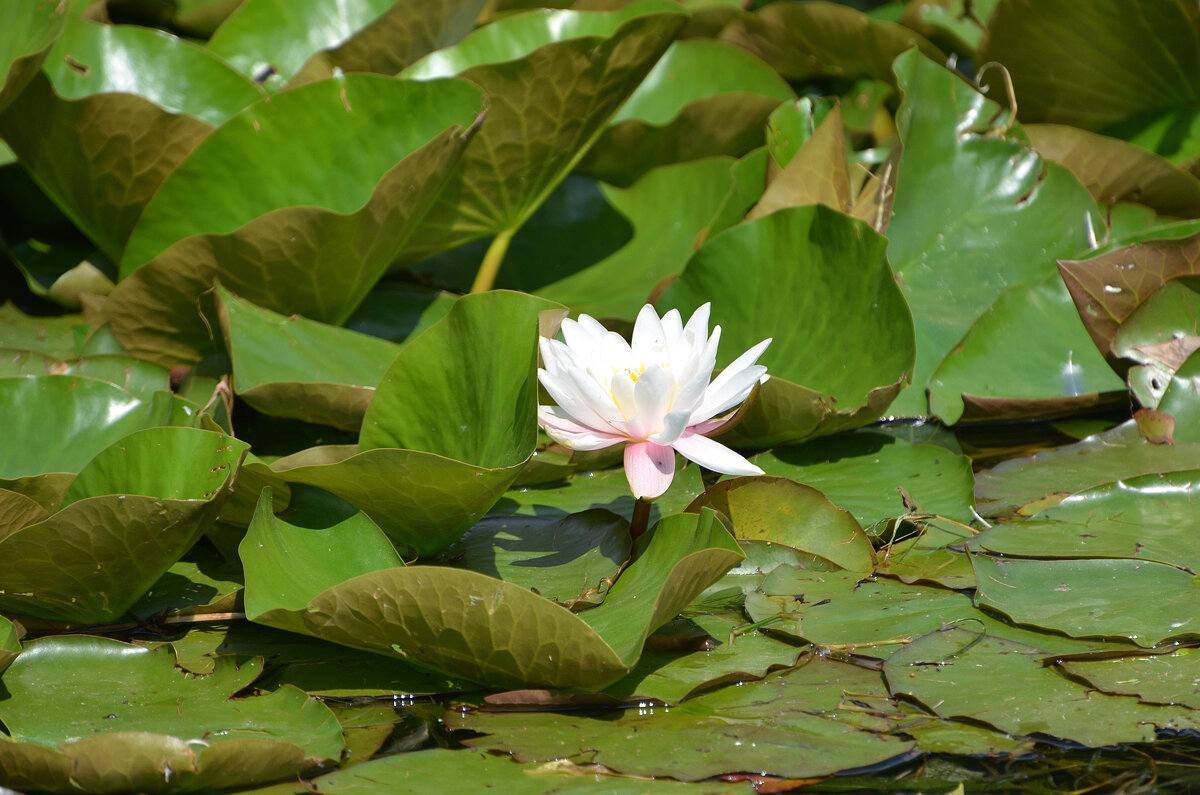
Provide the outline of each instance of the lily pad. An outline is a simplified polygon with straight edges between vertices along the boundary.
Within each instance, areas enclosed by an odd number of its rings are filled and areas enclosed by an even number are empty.
[[[978,603],[1004,613],[1018,623],[1058,630],[1074,637],[1103,637],[1126,638],[1142,646],[1154,646],[1170,638],[1186,640],[1200,638],[1200,626],[1196,611],[1196,575],[1173,566],[1131,559],[1032,560],[995,558],[979,555],[972,558],[979,584]]]
[[[930,411],[944,422],[1005,421],[1046,418],[1068,414],[1113,402],[1123,405],[1127,402],[1125,385],[1091,343],[1067,292],[1057,275],[1036,285],[1018,285],[1001,294],[994,304],[978,318],[959,344],[948,353],[931,375],[928,384]]]
[[[1112,344],[1120,326],[1131,317],[1137,308],[1159,289],[1173,279],[1200,275],[1200,234],[1178,239],[1152,240],[1117,249],[1086,260],[1060,261],[1059,268],[1085,326],[1097,348],[1112,360]]]
[[[946,60],[943,53],[913,30],[892,22],[874,19],[850,6],[832,2],[776,3],[767,4],[755,13],[741,16],[721,32],[721,39],[744,47],[770,64],[785,78],[798,82],[820,77],[869,77],[890,82],[894,80],[891,68],[894,59],[908,49],[917,49],[927,57],[940,62]]]
[[[899,162],[893,215],[888,227],[888,256],[912,312],[916,329],[917,360],[910,389],[892,406],[893,413],[917,415],[928,413],[924,391],[936,367],[959,342],[975,320],[1007,289],[1020,284],[1038,284],[1054,273],[1055,257],[1072,256],[1087,249],[1089,231],[1103,228],[1094,200],[1066,169],[1041,160],[999,106],[951,72],[914,51],[896,58],[895,70],[904,99],[895,117],[903,147]]]
[[[417,81],[457,75],[480,86],[488,97],[504,99],[490,104],[487,121],[447,188],[401,256],[405,265],[487,234],[510,235],[523,224],[581,158],[603,130],[605,125],[663,54],[687,18],[677,5],[656,0],[641,0],[612,12],[555,11],[514,14],[479,28],[454,47],[432,53],[402,72],[402,76]]]
[[[170,364],[194,363],[213,348],[207,327],[195,311],[196,298],[218,280],[233,293],[269,309],[334,324],[345,321],[383,273],[438,194],[471,135],[482,97],[477,89],[461,81],[410,82],[372,75],[349,75],[341,80],[320,82],[281,93],[232,118],[205,140],[165,181],[140,218],[120,263],[123,280],[102,306],[102,316],[129,351]],[[234,178],[243,188],[232,202],[223,187]],[[293,166],[297,161],[307,164],[300,173]]]
[[[45,75],[36,77],[0,117],[0,132],[42,189],[107,256],[117,262],[140,213],[168,175],[216,126],[262,96],[256,86],[195,44],[139,27],[102,25],[71,16],[46,61]],[[101,193],[94,189],[98,181],[111,185]],[[129,69],[129,63],[138,63],[143,68]]]
[[[1199,151],[1194,127],[1200,106],[1200,45],[1192,14],[1184,2],[1169,1],[1131,4],[1118,0],[1105,0],[1093,4],[1086,19],[1081,19],[1070,0],[1031,2],[1027,0],[1000,0],[991,17],[979,60],[1002,62],[1010,74],[1022,117],[1030,121],[1064,124],[1129,139],[1176,162],[1194,157]],[[1002,81],[997,77],[992,84],[998,87]]]
[[[1010,557],[1061,558],[1122,558],[1157,562],[1184,568],[1194,573],[1200,572],[1200,541],[1193,530],[1200,520],[1200,503],[1194,496],[1200,488],[1200,473],[1192,471],[1150,475],[1118,481],[1075,493],[1054,507],[1036,513],[1029,520],[998,524],[980,533],[969,544],[970,548]]]
[[[0,674],[12,661],[21,651],[20,635],[17,628],[10,620],[0,616]]]
[[[769,475],[787,477],[820,490],[833,503],[851,512],[864,527],[914,512],[938,515],[961,521],[971,521],[974,483],[969,459],[944,448],[925,444],[916,444],[878,433],[863,431],[851,435],[843,434],[815,440],[799,445],[781,447],[754,457],[753,461]]]
[[[395,73],[422,54],[453,43],[466,34],[483,4],[480,0],[451,3],[441,10],[428,4],[379,0],[347,4],[329,0],[307,0],[302,3],[281,3],[276,0],[244,0],[211,37],[206,47],[247,77],[260,81],[288,82],[302,69],[307,73],[303,83],[328,77],[335,66],[343,72]],[[383,39],[384,32],[393,34],[390,40]]]
[[[816,572],[781,566],[768,577],[757,592],[747,596],[746,610],[751,619],[770,631],[864,656],[885,658],[900,646],[942,626],[974,618],[977,614],[968,595],[945,589],[920,585],[910,585],[851,572]]]
[[[1161,398],[1156,407],[1159,411],[1170,415],[1175,421],[1174,442],[1179,443],[1193,443],[1200,442],[1200,353],[1193,352],[1174,373]]]
[[[693,781],[747,769],[790,778],[819,777],[854,768],[898,762],[910,756],[915,744],[895,737],[856,730],[840,722],[812,714],[827,706],[831,690],[840,701],[843,687],[837,686],[818,690],[802,682],[790,687],[789,675],[693,698],[670,710],[640,709],[637,714],[613,719],[541,713],[453,713],[444,718],[451,727],[469,729],[487,735],[465,741],[471,746],[503,750],[526,762],[562,758],[599,763],[622,773]],[[866,673],[878,683],[878,674]]]
[[[231,696],[248,685],[261,671],[261,659],[222,657],[211,676],[189,678],[175,668],[173,651],[167,645],[153,651],[112,640],[85,636],[62,636],[33,640],[5,673],[6,699],[0,703],[0,718],[10,733],[0,741],[0,785],[65,793],[109,791],[186,792],[252,785],[312,772],[339,759],[343,745],[340,727],[328,708],[294,688],[284,688],[268,695],[234,701]]]
[[[1148,742],[1155,739],[1155,727],[1191,729],[1199,722],[1191,710],[1142,704],[1136,698],[1108,695],[1091,690],[1041,662],[1046,653],[1036,647],[995,637],[967,628],[953,627],[933,632],[895,653],[884,664],[884,671],[893,694],[914,698],[940,716],[969,718],[1012,734],[1040,734],[1097,747],[1123,742]]]
[[[713,315],[723,326],[723,343],[718,365],[727,365],[734,356],[769,336],[774,339],[763,360],[772,376],[741,423],[726,438],[731,443],[772,446],[867,423],[879,417],[910,372],[913,360],[911,317],[886,261],[884,240],[865,225],[818,205],[786,209],[733,227],[707,241],[659,301],[658,309],[677,308],[685,317],[706,301],[713,301]],[[876,350],[868,362],[852,367],[827,351],[841,349]],[[832,304],[840,307],[835,316],[823,310]],[[853,261],[853,270],[840,266]]]
[[[1056,504],[1071,494],[1118,480],[1145,475],[1200,469],[1200,444],[1155,445],[1140,436],[1136,423],[1131,420],[1113,429],[1059,449],[1041,452],[1032,456],[1008,460],[976,476],[976,494],[979,511],[986,516],[997,516],[1021,510],[1028,515]]]
[[[67,8],[57,0],[40,0],[34,3],[11,0],[5,6],[3,14],[8,26],[0,54],[0,112],[17,96],[40,69],[50,48],[61,33],[67,18]]]
[[[689,512],[698,512],[704,508],[712,508],[728,523],[734,536],[740,540],[767,541],[788,546],[799,551],[817,556],[842,569],[865,573],[873,570],[874,556],[870,541],[849,512],[834,505],[818,490],[785,478],[769,477],[745,477],[719,482],[687,506]]]
[[[595,509],[558,519],[539,517],[487,517],[449,548],[443,556],[447,564],[525,586],[542,596],[569,607],[577,604],[599,603],[630,555],[629,523],[609,511]]]
[[[1200,710],[1200,648],[1181,648],[1165,654],[1123,657],[1106,660],[1075,660],[1058,663],[1065,671],[1086,681],[1107,693],[1137,696],[1141,701],[1158,704],[1179,705]]]
[[[1200,276],[1182,276],[1168,281],[1152,293],[1121,323],[1111,341],[1111,354],[1144,365],[1154,365],[1164,371],[1164,382],[1175,371],[1179,369],[1190,355],[1200,348],[1200,324],[1196,321],[1200,313]],[[1164,383],[1156,390],[1159,397],[1166,387]]]
[[[0,554],[23,563],[0,573],[0,610],[56,620],[85,623],[111,621],[119,617],[161,577],[187,551],[214,520],[229,492],[229,484],[248,445],[225,435],[197,428],[152,428],[125,436],[96,455],[76,476],[57,511],[23,526],[7,527],[0,541]]]
[[[742,556],[733,540],[713,516],[678,515],[659,522],[638,547],[631,563],[611,589],[603,605],[577,615],[515,583],[501,581],[476,572],[436,566],[388,567],[386,560],[360,552],[364,543],[378,544],[384,536],[360,532],[344,536],[342,558],[335,570],[324,551],[298,543],[306,532],[275,517],[264,500],[240,550],[247,575],[246,606],[250,619],[357,648],[395,656],[422,667],[499,687],[555,686],[598,690],[629,672],[640,657],[644,640]],[[298,580],[284,573],[308,552],[304,564],[320,575]]]
[[[377,338],[295,316],[285,316],[263,309],[218,287],[221,326],[233,368],[235,392],[252,407],[265,414],[322,423],[357,431],[377,386],[401,347]]]
[[[1123,201],[1134,202],[1150,207],[1162,214],[1182,218],[1200,217],[1200,180],[1161,157],[1129,143],[1074,127],[1057,124],[1025,125],[1025,131],[1039,155],[1070,170],[1099,202],[1112,205]]]
[[[709,39],[691,38],[673,43],[613,118],[611,123],[578,166],[577,170],[619,186],[628,186],[654,167],[719,155],[740,156],[762,145],[762,128],[770,113],[782,102],[793,99],[795,94],[785,81],[766,64],[743,49]]]

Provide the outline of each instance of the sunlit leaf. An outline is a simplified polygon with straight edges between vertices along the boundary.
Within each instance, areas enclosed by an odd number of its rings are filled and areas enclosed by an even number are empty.
[[[0,110],[4,109],[25,87],[42,66],[53,43],[61,33],[67,17],[65,4],[59,0],[39,0],[35,3],[24,0],[7,0],[2,13],[6,23],[5,37],[0,42]]]
[[[268,695],[234,701],[230,696],[250,683],[261,670],[261,659],[225,657],[210,677],[188,678],[175,668],[173,651],[167,646],[154,651],[111,640],[85,636],[64,636],[34,640],[4,674],[7,697],[0,705],[0,718],[11,734],[0,740],[0,785],[58,792],[132,791],[145,792],[189,792],[263,783],[312,771],[339,758],[343,745],[340,727],[328,708],[290,687]]]
[[[821,205],[782,210],[732,228],[706,242],[659,301],[658,309],[678,308],[685,317],[705,302],[713,302],[713,320],[724,329],[718,365],[723,365],[764,338],[774,338],[771,346],[760,360],[772,375],[743,421],[726,437],[730,441],[769,446],[867,423],[879,417],[910,372],[913,360],[911,318],[886,260],[884,240],[862,224]],[[828,352],[838,350],[870,350],[873,355],[852,365]],[[824,310],[827,306],[839,306],[835,315]]]

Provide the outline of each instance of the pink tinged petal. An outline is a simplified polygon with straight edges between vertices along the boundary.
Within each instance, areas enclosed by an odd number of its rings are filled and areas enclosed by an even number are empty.
[[[692,421],[687,430],[692,433],[706,436],[720,429],[725,425],[735,416],[736,412],[732,412],[726,415],[701,421]]]
[[[670,447],[649,442],[629,443],[624,449],[624,463],[625,471],[631,490],[636,498],[654,499],[662,495],[669,487],[673,478],[675,466],[674,450]]]
[[[686,458],[710,470],[731,475],[762,475],[763,471],[744,457],[716,441],[692,432],[688,430],[671,446]]]
[[[651,364],[639,377],[635,385],[634,395],[638,418],[646,433],[651,434],[660,432],[672,401],[676,385],[673,377],[666,369],[656,364]]]
[[[573,433],[561,430],[548,425],[544,427],[547,434],[554,441],[572,450],[587,451],[597,450],[613,446],[626,440],[622,437],[605,435],[593,432]]]

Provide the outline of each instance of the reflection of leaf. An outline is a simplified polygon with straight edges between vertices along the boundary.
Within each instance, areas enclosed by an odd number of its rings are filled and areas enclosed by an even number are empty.
[[[112,791],[114,781],[122,791],[155,792],[212,791],[307,773],[340,757],[343,745],[340,728],[329,708],[289,686],[268,695],[233,701],[230,696],[248,685],[261,670],[262,659],[223,657],[207,678],[187,677],[175,668],[174,653],[168,645],[153,651],[112,640],[85,636],[64,636],[33,640],[5,674],[6,699],[0,703],[0,716],[11,735],[0,740],[0,785],[65,793]]]

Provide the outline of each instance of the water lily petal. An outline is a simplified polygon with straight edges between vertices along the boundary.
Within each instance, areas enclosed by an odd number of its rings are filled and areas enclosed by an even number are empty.
[[[695,412],[708,388],[716,362],[717,347],[720,335],[719,325],[714,331],[713,336],[686,363],[683,369],[677,372],[678,384],[671,411],[684,410]]]
[[[635,322],[632,338],[632,349],[634,360],[645,363],[656,358],[660,358],[665,351],[665,344],[666,336],[662,322],[652,306],[648,304],[642,308]]]
[[[634,395],[637,408],[637,416],[647,434],[657,433],[661,431],[675,392],[675,380],[667,369],[657,364],[650,364],[636,381]]]
[[[607,386],[598,382],[596,378],[581,367],[574,367],[567,370],[566,375],[576,390],[576,394],[586,402],[591,409],[608,423],[623,422],[624,418],[617,406]]]
[[[763,366],[753,364],[772,341],[769,337],[745,352],[719,374],[709,386],[700,405],[694,412],[694,422],[703,421],[737,404],[747,397],[754,384],[761,381],[767,369]]]
[[[636,498],[654,499],[662,495],[669,487],[673,478],[675,466],[674,450],[670,447],[649,442],[629,443],[624,449],[624,468],[631,490]]]
[[[614,401],[626,420],[633,418],[637,413],[637,406],[635,400],[635,383],[628,370],[622,370],[614,373],[610,383],[610,387]]]
[[[673,410],[667,414],[663,421],[662,430],[649,436],[647,440],[662,445],[671,445],[679,438],[688,427],[691,419],[691,412],[687,410]]]
[[[671,446],[686,458],[710,470],[731,475],[762,475],[763,471],[744,457],[718,442],[690,431],[686,432]]]
[[[586,427],[605,432],[613,432],[614,430],[608,421],[594,409],[588,400],[580,394],[573,380],[564,373],[556,373],[545,370],[538,370],[539,381],[549,394],[562,409],[564,413]]]
[[[626,440],[620,435],[598,431],[582,425],[556,411],[558,407],[538,406],[538,422],[553,440],[573,450],[597,450],[612,446]]]

